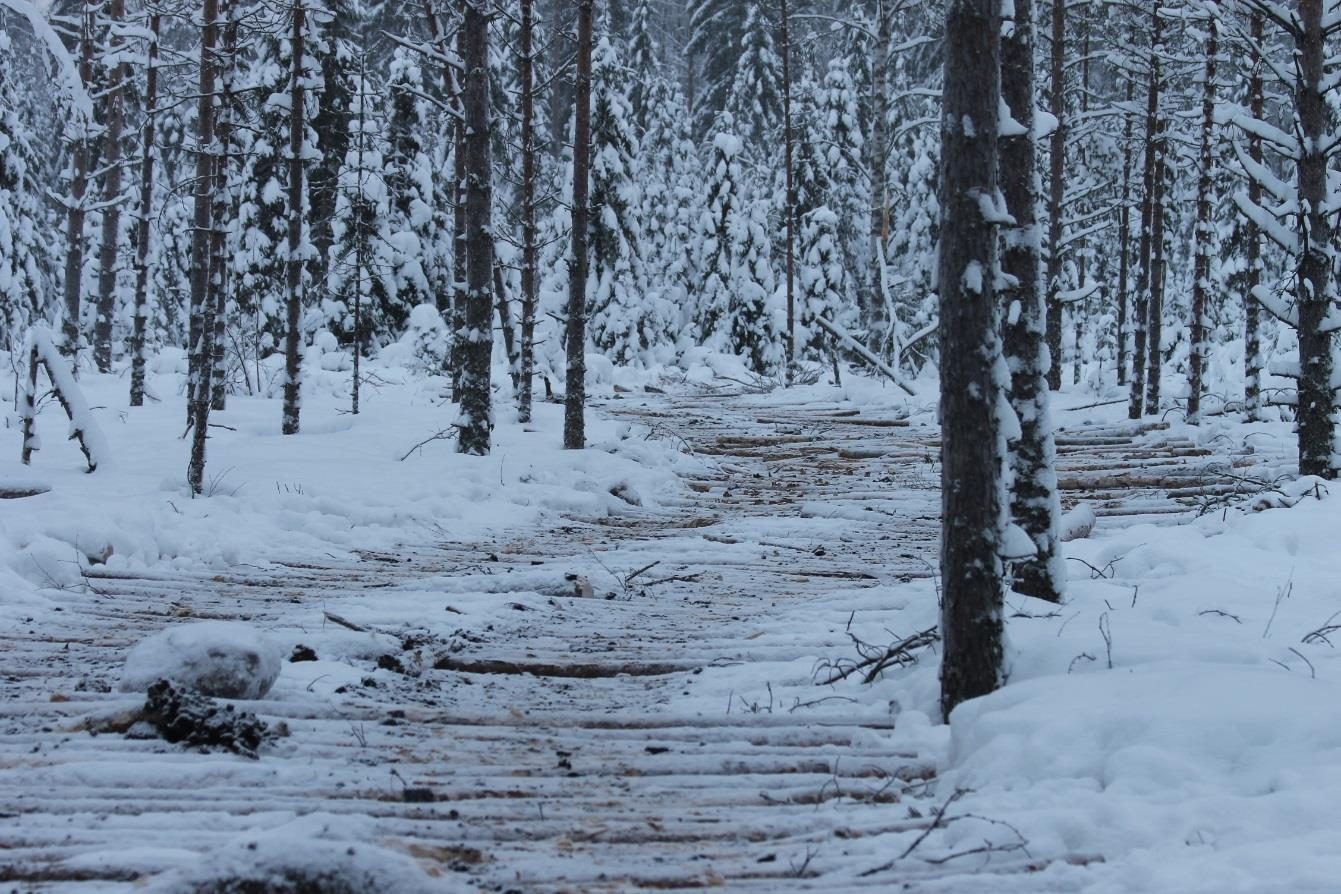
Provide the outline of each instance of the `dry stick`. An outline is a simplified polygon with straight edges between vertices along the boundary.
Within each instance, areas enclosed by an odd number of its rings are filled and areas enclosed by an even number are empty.
[[[940,827],[950,806],[970,791],[966,789],[957,789],[939,808],[932,821],[922,832],[900,855],[897,859],[865,871],[861,873],[861,877],[867,877],[887,870],[912,854],[921,843],[936,829]]]

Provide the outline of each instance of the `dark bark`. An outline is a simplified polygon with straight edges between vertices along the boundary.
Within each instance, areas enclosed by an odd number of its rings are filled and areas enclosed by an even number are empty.
[[[585,445],[585,388],[586,292],[589,262],[588,253],[591,104],[591,76],[593,0],[577,0],[577,49],[575,87],[572,205],[572,254],[569,272],[569,290],[566,327],[566,377],[564,449],[582,449]]]
[[[93,122],[81,120],[76,123],[76,132],[71,151],[71,177],[67,211],[67,244],[63,282],[65,313],[62,332],[63,349],[71,357],[73,372],[78,373],[77,360],[81,337],[81,294],[85,244],[84,233],[87,211],[85,204],[89,172],[90,132]],[[94,26],[99,0],[85,0],[81,18],[79,45],[79,72],[82,83],[87,89],[92,87],[92,75]]]
[[[292,65],[290,89],[289,154],[287,225],[285,373],[283,391],[282,433],[287,435],[299,432],[301,405],[301,319],[303,299],[303,271],[305,260],[302,256],[305,204],[305,173],[303,153],[307,125],[305,111],[306,98],[303,71],[307,11],[302,0],[294,0],[292,7],[291,38]]]
[[[886,170],[890,140],[888,121],[890,112],[890,92],[888,84],[888,62],[892,51],[894,10],[892,0],[877,0],[875,8],[876,22],[875,46],[872,61],[871,105],[872,109],[871,138],[867,143],[866,167],[873,200],[868,222],[870,262],[865,300],[865,326],[875,339],[875,352],[887,360],[890,355],[890,331],[892,310],[886,285],[886,266],[885,247],[889,241],[890,207],[889,185]]]
[[[793,382],[796,370],[795,333],[795,241],[797,200],[793,169],[794,139],[791,104],[790,46],[788,0],[779,0],[780,10],[780,51],[782,60],[784,129],[785,225],[786,326],[785,343],[785,375],[788,386]]]
[[[1162,126],[1159,116],[1161,87],[1160,44],[1162,37],[1162,21],[1156,4],[1152,13],[1150,53],[1148,67],[1145,125],[1145,151],[1143,160],[1141,222],[1137,276],[1129,418],[1138,419],[1142,414],[1146,377],[1146,354],[1150,317],[1150,294],[1152,278],[1152,224],[1157,186],[1157,171],[1161,163],[1158,143]]]
[[[1147,360],[1145,413],[1151,415],[1159,412],[1163,350],[1162,344],[1163,302],[1166,277],[1165,231],[1166,221],[1166,198],[1171,172],[1168,164],[1166,138],[1162,133],[1157,139],[1155,148],[1157,157],[1155,172],[1154,192],[1151,204],[1151,266],[1149,296],[1147,311]]]
[[[219,98],[216,104],[216,137],[219,147],[216,163],[212,243],[214,258],[210,284],[211,298],[214,304],[214,330],[213,373],[211,379],[211,408],[222,412],[226,407],[227,380],[226,347],[228,254],[226,222],[234,216],[230,192],[235,98],[234,85],[238,31],[235,0],[220,0],[220,52],[217,67],[219,86]]]
[[[454,131],[453,228],[453,295],[451,355],[450,359],[454,402],[462,401],[462,381],[465,347],[467,292],[466,280],[467,260],[467,226],[465,200],[466,160],[466,139],[464,103],[464,80],[462,72],[457,72],[457,89],[452,93],[456,118]],[[466,51],[464,26],[457,31],[457,58],[464,58]],[[467,0],[462,0],[461,11],[463,15]]]
[[[124,87],[128,74],[128,64],[120,60],[110,71],[104,97],[104,124],[102,162],[104,169],[102,194],[105,206],[102,215],[99,261],[98,296],[94,329],[93,358],[98,371],[110,372],[112,359],[112,334],[116,303],[117,272],[120,248],[122,172],[122,149],[124,122]],[[124,41],[118,32],[125,16],[125,0],[106,0],[106,13],[109,23],[108,54],[120,54],[124,49]]]
[[[1046,339],[1050,354],[1050,366],[1047,372],[1048,387],[1054,391],[1061,389],[1063,307],[1058,295],[1061,288],[1063,220],[1065,191],[1064,174],[1067,132],[1065,101],[1065,0],[1052,0],[1049,111],[1056,121],[1051,135],[1048,210],[1049,219],[1046,282],[1047,305],[1046,318]]]
[[[192,347],[194,372],[188,383],[189,418],[192,426],[192,445],[187,478],[192,494],[202,494],[210,409],[209,396],[213,346],[213,306],[209,300],[209,282],[212,264],[211,241],[216,142],[214,126],[215,70],[218,33],[218,0],[203,0],[203,27],[200,53],[196,172],[191,259],[191,302],[194,321],[198,316],[198,325],[192,327],[197,334]]]
[[[536,140],[534,118],[533,0],[520,0],[520,19],[518,49],[518,73],[520,96],[520,133],[522,160],[522,174],[520,188],[520,205],[522,236],[521,281],[522,298],[518,380],[517,385],[518,419],[522,424],[530,423],[532,415],[532,384],[534,376],[534,339],[537,305],[537,250],[538,234],[535,203],[536,187]]]
[[[1297,302],[1300,367],[1297,415],[1300,473],[1331,478],[1336,474],[1332,462],[1333,445],[1332,333],[1324,329],[1324,320],[1332,303],[1334,274],[1329,261],[1333,233],[1327,205],[1327,143],[1331,135],[1332,116],[1326,96],[1325,69],[1327,51],[1323,23],[1323,0],[1299,0],[1298,81],[1295,100],[1301,147],[1297,164],[1299,201],[1302,207]]]
[[[1195,249],[1190,329],[1189,384],[1187,420],[1195,425],[1199,420],[1206,344],[1206,306],[1210,275],[1212,230],[1211,209],[1211,193],[1213,182],[1213,144],[1218,44],[1217,3],[1208,3],[1212,15],[1207,24],[1206,59],[1204,74],[1196,215]]]
[[[461,421],[458,439],[458,452],[485,456],[490,452],[491,420],[490,365],[493,341],[491,289],[495,267],[491,226],[491,183],[488,48],[488,19],[483,4],[486,0],[465,0],[462,30],[463,100],[465,116],[465,221],[464,242],[466,261],[464,276],[466,289],[464,331],[457,334],[461,342]]]
[[[1066,572],[1059,558],[1059,527],[1060,505],[1056,488],[1054,440],[1049,413],[1045,305],[1040,283],[1038,204],[1034,128],[1034,44],[1032,0],[1015,0],[1015,22],[1005,29],[1001,47],[1001,91],[1005,106],[1024,131],[999,138],[1000,182],[1008,213],[1014,218],[1014,225],[1003,230],[1002,270],[1013,283],[1003,290],[1001,305],[1004,311],[1003,346],[1011,376],[1009,398],[1020,425],[1020,437],[1008,443],[1013,475],[1011,517],[1032,539],[1038,552],[1035,558],[1015,563],[1014,590],[1057,603],[1062,597]]]
[[[1244,219],[1244,236],[1247,242],[1244,304],[1245,314],[1245,404],[1248,417],[1253,420],[1260,418],[1261,406],[1260,380],[1262,364],[1260,334],[1260,308],[1254,295],[1262,280],[1261,235],[1256,224],[1250,220]],[[1262,121],[1265,110],[1263,63],[1256,49],[1262,45],[1264,22],[1260,12],[1254,12],[1250,25],[1254,48],[1249,87],[1250,113],[1255,118]],[[1249,157],[1260,165],[1263,160],[1263,146],[1261,137],[1250,133],[1248,143]],[[1259,207],[1262,197],[1260,183],[1254,178],[1248,178],[1248,200]]]
[[[155,144],[158,84],[159,37],[161,26],[161,15],[155,12],[150,15],[144,100],[144,122],[142,126],[139,211],[137,223],[136,258],[136,277],[133,327],[131,339],[131,368],[130,407],[143,406],[146,380],[146,342],[148,286],[149,277],[153,203]]]
[[[1130,258],[1130,210],[1132,159],[1132,118],[1129,113],[1124,120],[1122,149],[1123,155],[1123,170],[1118,220],[1119,238],[1118,302],[1116,326],[1117,370],[1117,385],[1122,386],[1127,385],[1129,357],[1127,341],[1127,328],[1129,312]],[[1134,82],[1128,78],[1126,86],[1126,103],[1130,107],[1134,94]]]
[[[998,413],[1002,391],[993,370],[1000,357],[995,300],[996,228],[982,211],[982,197],[995,195],[998,187],[997,133],[1000,96],[1000,37],[999,0],[949,0],[946,21],[942,128],[940,249],[939,253],[942,462],[942,536],[941,547],[943,659],[941,673],[941,708],[947,717],[959,703],[999,688],[1003,674],[1003,577],[1000,553],[1004,526],[1001,428]]]

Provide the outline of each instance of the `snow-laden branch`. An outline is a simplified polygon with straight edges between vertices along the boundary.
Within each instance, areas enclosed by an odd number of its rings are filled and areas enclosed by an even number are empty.
[[[39,8],[28,0],[0,0],[0,7],[5,7],[26,19],[35,34],[44,44],[60,68],[76,114],[85,125],[93,122],[93,102],[81,78],[78,65]]]

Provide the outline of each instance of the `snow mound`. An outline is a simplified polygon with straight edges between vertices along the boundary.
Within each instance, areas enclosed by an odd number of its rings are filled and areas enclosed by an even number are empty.
[[[152,881],[144,890],[151,894],[326,894],[425,894],[462,889],[432,881],[411,858],[367,843],[302,839],[266,833],[244,838],[204,856],[196,866],[167,873]]]
[[[244,623],[208,621],[170,627],[140,642],[128,655],[119,685],[122,692],[146,692],[154,681],[165,679],[206,696],[233,699],[258,699],[264,697],[279,675],[282,665],[282,653],[279,646],[269,641],[261,631]]]

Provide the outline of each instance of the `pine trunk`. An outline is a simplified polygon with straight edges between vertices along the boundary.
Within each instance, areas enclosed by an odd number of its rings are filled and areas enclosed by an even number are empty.
[[[1054,129],[1051,135],[1048,210],[1049,223],[1046,280],[1047,307],[1046,312],[1046,340],[1050,355],[1050,364],[1046,373],[1049,388],[1056,393],[1061,387],[1063,307],[1058,294],[1061,290],[1063,221],[1065,191],[1064,174],[1067,135],[1065,121],[1065,0],[1052,0],[1049,110],[1054,119]]]
[[[89,171],[90,131],[93,121],[80,119],[76,124],[76,135],[72,144],[70,190],[67,211],[67,246],[64,268],[64,299],[63,348],[71,358],[73,371],[78,374],[78,355],[81,338],[81,298],[85,243],[84,231],[87,214],[86,199]],[[92,77],[94,26],[99,0],[86,0],[81,18],[79,69],[80,79],[86,89],[92,89]]]
[[[466,278],[467,264],[467,226],[465,201],[466,159],[466,139],[464,101],[464,73],[458,70],[456,89],[453,93],[456,121],[454,130],[453,245],[453,304],[452,317],[451,370],[454,402],[463,400],[462,390],[465,344],[467,293]],[[464,58],[466,51],[464,26],[457,32],[457,57]],[[462,0],[460,11],[464,17],[467,0]]]
[[[1118,220],[1119,240],[1118,302],[1116,326],[1117,372],[1117,383],[1120,387],[1127,385],[1129,357],[1127,342],[1127,325],[1129,313],[1129,303],[1128,290],[1130,282],[1130,195],[1132,160],[1131,156],[1132,120],[1129,114],[1125,116],[1123,132],[1123,170]],[[1126,103],[1130,107],[1134,94],[1134,83],[1129,78],[1126,87]]]
[[[999,139],[1001,189],[1014,225],[1003,230],[1002,269],[1011,285],[1002,292],[1004,350],[1011,375],[1009,398],[1020,425],[1020,436],[1008,444],[1012,469],[1011,516],[1030,537],[1037,550],[1036,558],[1016,563],[1014,583],[1015,591],[1058,603],[1062,597],[1066,572],[1059,552],[1060,503],[1056,487],[1055,450],[1049,407],[1045,308],[1040,268],[1034,101],[1034,41],[1032,0],[1015,0],[1015,21],[1003,31],[1001,82],[1002,99],[1020,128]]]
[[[156,12],[150,15],[144,100],[144,121],[141,138],[142,153],[140,175],[139,215],[137,225],[136,274],[133,327],[131,341],[131,368],[130,407],[140,407],[144,403],[146,380],[146,353],[148,284],[149,278],[153,204],[155,144],[158,84],[159,39],[161,27],[161,15]]]
[[[1187,422],[1195,424],[1199,423],[1206,345],[1206,306],[1210,275],[1212,245],[1211,194],[1213,183],[1213,145],[1218,45],[1218,24],[1215,17],[1219,7],[1213,0],[1207,4],[1211,14],[1207,24],[1206,59],[1204,76],[1197,199],[1194,270],[1190,327],[1189,384]]]
[[[1150,321],[1150,295],[1152,279],[1152,224],[1157,186],[1157,170],[1160,160],[1157,144],[1160,128],[1159,112],[1161,83],[1159,48],[1162,37],[1162,21],[1157,4],[1152,15],[1145,124],[1145,147],[1142,181],[1141,225],[1137,276],[1129,418],[1138,420],[1142,415],[1146,376],[1146,351]]]
[[[1301,149],[1297,165],[1299,202],[1303,210],[1297,300],[1300,367],[1297,416],[1300,474],[1332,478],[1335,473],[1332,461],[1333,443],[1332,333],[1323,325],[1333,300],[1333,274],[1331,267],[1332,226],[1329,218],[1327,153],[1331,132],[1325,67],[1326,59],[1323,0],[1300,0],[1298,9],[1300,24],[1297,60],[1299,83],[1296,98]]]
[[[1003,678],[1003,578],[1001,557],[1004,517],[1001,423],[998,414],[1003,391],[994,371],[1000,357],[994,289],[997,269],[997,227],[984,216],[981,197],[998,193],[997,133],[1000,98],[1000,0],[949,0],[946,22],[942,131],[941,188],[942,201],[939,260],[942,457],[942,540],[941,549],[943,649],[941,707],[947,717],[959,703],[999,688]]]
[[[94,330],[93,358],[98,371],[106,373],[111,370],[113,325],[116,307],[117,273],[120,250],[122,170],[122,134],[124,127],[123,91],[128,72],[126,61],[119,61],[111,70],[105,90],[105,126],[102,138],[103,194],[104,208],[102,218],[99,257],[98,297]],[[119,31],[125,15],[125,0],[108,0],[106,8],[109,25],[108,52],[116,58],[125,48]]]
[[[532,414],[532,385],[535,373],[534,341],[537,306],[537,246],[538,238],[535,201],[536,167],[536,142],[534,118],[533,0],[520,0],[520,15],[518,57],[520,98],[522,173],[520,188],[520,204],[522,235],[521,289],[522,293],[520,363],[517,386],[518,421],[523,424],[531,423]]]
[[[780,51],[782,62],[784,130],[785,226],[786,327],[785,342],[785,381],[790,386],[794,380],[796,369],[795,325],[796,321],[795,302],[796,209],[797,201],[793,165],[794,146],[791,101],[789,14],[787,0],[779,0],[781,30]]]
[[[1254,295],[1262,280],[1261,235],[1257,226],[1251,219],[1244,219],[1244,231],[1247,244],[1245,293],[1243,297],[1245,314],[1245,407],[1249,420],[1258,420],[1261,415],[1261,398],[1260,381],[1262,364],[1260,334],[1260,307]],[[1250,114],[1257,120],[1264,120],[1265,102],[1262,60],[1256,49],[1262,45],[1264,25],[1262,13],[1256,12],[1252,14],[1250,26],[1254,50],[1249,85]],[[1262,137],[1250,133],[1248,141],[1249,157],[1260,165],[1264,159]],[[1248,200],[1260,208],[1261,198],[1261,185],[1254,176],[1248,179]]]
[[[214,128],[215,72],[218,29],[218,0],[204,0],[199,70],[199,94],[197,120],[197,146],[191,262],[191,301],[196,339],[192,346],[193,372],[188,384],[189,417],[192,428],[192,444],[188,472],[188,484],[193,494],[202,494],[210,407],[208,399],[212,366],[213,306],[209,300],[209,281],[212,267],[211,240],[216,141]]]
[[[569,287],[566,328],[566,360],[564,448],[581,450],[585,445],[585,386],[586,292],[589,260],[588,255],[591,105],[591,81],[593,0],[579,0],[577,8],[577,45],[574,110],[572,209],[572,256],[570,260]]]
[[[235,100],[233,86],[238,28],[236,18],[235,0],[220,0],[221,47],[217,70],[220,96],[216,106],[216,137],[219,147],[216,166],[212,241],[214,260],[210,283],[211,296],[214,306],[214,335],[213,368],[210,400],[212,409],[221,411],[226,408],[227,379],[226,348],[228,251],[226,223],[234,216],[230,193],[231,150],[233,143],[233,112]]]
[[[491,228],[491,185],[488,46],[488,20],[483,4],[486,0],[465,0],[462,30],[463,100],[465,116],[465,221],[464,242],[466,255],[465,276],[466,294],[464,330],[457,335],[461,343],[461,419],[458,452],[484,456],[490,452],[491,418],[490,364],[493,344],[491,288],[494,274],[493,246]]]
[[[302,339],[301,322],[303,298],[303,244],[305,205],[304,149],[307,125],[305,111],[306,102],[303,63],[305,54],[306,10],[302,0],[294,0],[292,7],[291,38],[292,65],[290,90],[288,200],[286,279],[286,302],[285,377],[283,391],[282,434],[297,434],[300,428]]]

